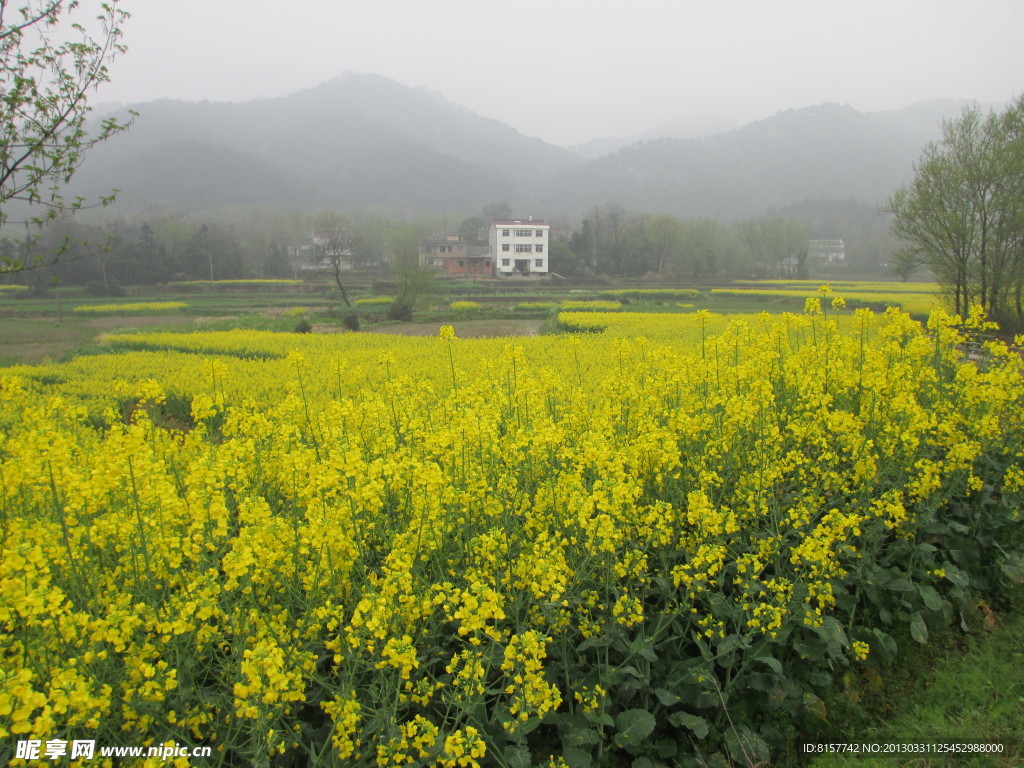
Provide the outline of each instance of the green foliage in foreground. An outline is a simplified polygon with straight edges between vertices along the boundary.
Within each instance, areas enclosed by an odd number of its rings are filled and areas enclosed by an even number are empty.
[[[942,639],[947,651],[943,654],[930,653],[925,649],[902,660],[893,671],[847,680],[844,692],[848,705],[835,722],[833,741],[838,743],[901,744],[929,745],[944,742],[978,742],[992,744],[995,750],[987,754],[907,756],[895,763],[893,757],[837,756],[817,757],[810,762],[811,768],[848,768],[855,766],[886,768],[897,765],[919,768],[950,765],[978,765],[1007,766],[1024,764],[1024,587],[1018,586],[1008,593],[1010,610],[999,614],[982,601],[969,619],[970,632],[951,634]],[[793,764],[802,762],[797,752]]]

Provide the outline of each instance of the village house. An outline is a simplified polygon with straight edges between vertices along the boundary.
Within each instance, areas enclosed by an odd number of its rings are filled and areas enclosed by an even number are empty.
[[[846,247],[845,242],[841,239],[811,239],[808,245],[808,258],[819,263],[833,264],[834,263],[845,263],[846,259]]]
[[[496,219],[492,221],[489,234],[489,243],[490,251],[495,261],[495,272],[500,277],[549,276],[549,239],[550,225],[541,220],[534,220],[532,216],[525,219]]]
[[[472,246],[465,242],[460,235],[448,235],[441,239],[421,241],[419,248],[419,266],[436,269],[444,276],[468,276],[491,277],[494,273],[493,259],[487,246]]]

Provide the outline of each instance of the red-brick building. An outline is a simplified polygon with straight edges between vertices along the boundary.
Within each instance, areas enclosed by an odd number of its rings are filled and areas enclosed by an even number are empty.
[[[444,276],[472,276],[489,277],[494,275],[494,261],[488,246],[472,246],[462,240],[461,235],[448,235],[442,239],[421,241],[419,248],[419,262],[421,266],[437,270]]]

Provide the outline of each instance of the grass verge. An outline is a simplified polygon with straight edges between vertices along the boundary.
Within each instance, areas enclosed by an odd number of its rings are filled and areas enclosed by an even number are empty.
[[[974,622],[978,625],[970,634],[951,633],[944,638],[941,647],[926,646],[891,673],[864,678],[849,686],[845,693],[850,703],[834,738],[836,743],[873,744],[919,744],[925,746],[950,742],[1002,744],[1001,754],[937,754],[869,757],[864,754],[817,757],[804,764],[814,768],[833,768],[855,766],[930,768],[941,766],[1024,766],[1024,587],[1018,587],[1011,597],[1009,610],[998,614],[982,603]],[[801,755],[787,765],[801,765]]]

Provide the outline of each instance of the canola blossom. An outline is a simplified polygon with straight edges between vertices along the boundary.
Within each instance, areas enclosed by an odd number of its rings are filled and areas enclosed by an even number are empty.
[[[87,305],[76,306],[73,311],[77,313],[88,314],[125,314],[163,312],[165,311],[186,309],[189,305],[185,302],[168,301],[164,302],[142,302],[115,304]]]
[[[841,288],[845,299],[870,306],[899,307],[912,315],[926,317],[943,306],[943,301],[937,291],[929,289],[928,284],[924,284],[924,289],[916,288],[916,284],[894,284],[896,288],[890,287],[871,288],[872,284],[867,284],[869,288],[851,289]],[[710,291],[710,295],[720,297],[775,299],[780,298],[803,298],[814,294],[816,289],[810,286],[806,288],[791,287],[781,288],[772,287],[756,288],[715,288]],[[883,283],[874,286],[884,286],[888,285]]]
[[[859,311],[837,322],[820,301],[803,315],[730,317],[694,314],[564,313],[560,319],[600,332],[519,339],[458,339],[447,325],[433,339],[361,334],[314,336],[260,332],[148,333],[107,337],[108,352],[54,365],[0,371],[0,745],[25,738],[210,745],[213,764],[487,766],[597,764],[642,758],[682,762],[700,740],[719,750],[730,720],[770,741],[762,714],[782,710],[795,719],[819,715],[836,676],[848,668],[891,661],[901,632],[921,641],[982,592],[1023,574],[1021,508],[1024,491],[1024,381],[1020,356],[991,341],[980,363],[964,359],[962,328],[940,313],[924,327],[900,312]]]

